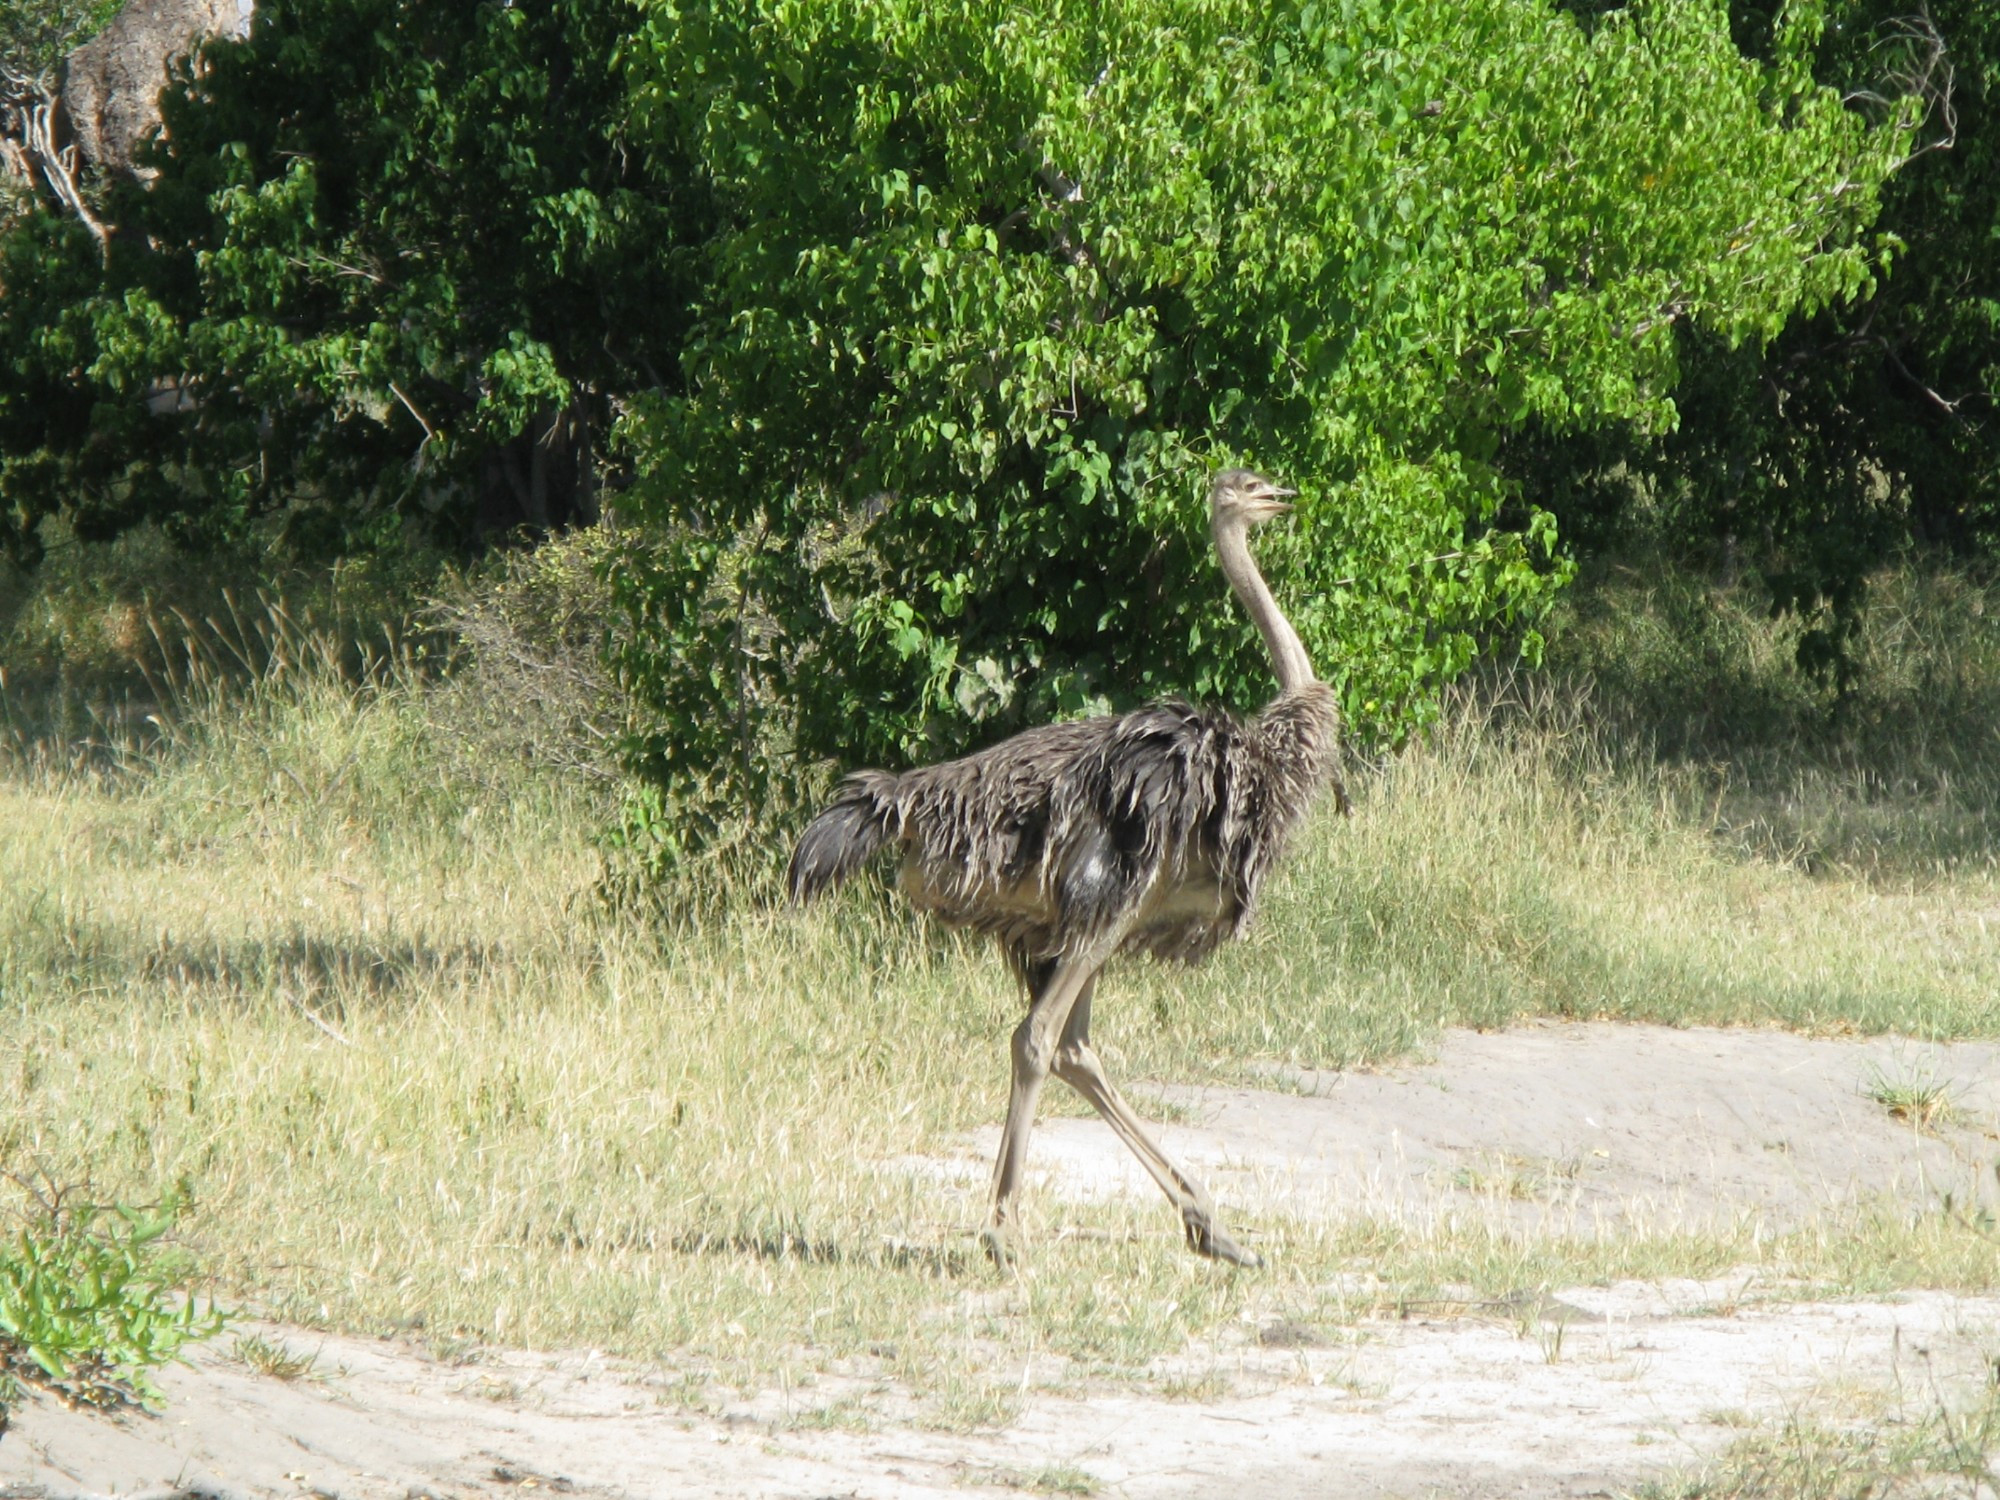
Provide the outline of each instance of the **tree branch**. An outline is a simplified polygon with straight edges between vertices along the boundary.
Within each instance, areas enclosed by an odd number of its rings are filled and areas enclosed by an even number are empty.
[[[2,154],[8,167],[31,186],[37,169],[59,205],[79,220],[95,239],[101,256],[109,260],[110,230],[95,214],[76,180],[76,147],[56,145],[57,97],[47,77],[30,77],[11,67],[0,69],[0,79],[12,97],[6,100],[9,129]]]

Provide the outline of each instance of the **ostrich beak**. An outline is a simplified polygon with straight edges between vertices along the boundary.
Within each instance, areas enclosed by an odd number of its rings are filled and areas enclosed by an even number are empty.
[[[1288,514],[1294,510],[1294,506],[1285,498],[1295,496],[1295,490],[1274,485],[1270,485],[1257,493],[1253,501],[1259,513],[1258,519],[1265,520]]]

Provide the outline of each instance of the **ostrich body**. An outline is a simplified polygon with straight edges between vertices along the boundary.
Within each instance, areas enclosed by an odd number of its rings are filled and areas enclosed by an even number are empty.
[[[1029,1012],[1012,1037],[1012,1081],[1005,1129],[995,1169],[988,1248],[1002,1265],[1012,1262],[1020,1237],[1014,1207],[1039,1091],[1051,1072],[1079,1091],[1103,1116],[1179,1209],[1191,1249],[1244,1266],[1260,1263],[1219,1229],[1207,1193],[1163,1153],[1108,1078],[1088,1041],[1092,992],[1103,963],[1126,950],[1195,963],[1247,927],[1264,877],[1323,786],[1345,799],[1337,775],[1338,712],[1332,691],[1316,679],[1299,637],[1277,607],[1247,548],[1250,528],[1290,510],[1286,490],[1245,469],[1217,474],[1210,491],[1212,536],[1222,570],[1270,649],[1280,692],[1260,715],[1243,722],[1224,712],[1170,701],[1120,715],[1034,727],[974,755],[898,774],[871,769],[852,774],[799,840],[790,867],[790,892],[800,902],[838,884],[885,844],[901,850],[900,886],[914,904],[948,922],[994,935],[1029,996]]]

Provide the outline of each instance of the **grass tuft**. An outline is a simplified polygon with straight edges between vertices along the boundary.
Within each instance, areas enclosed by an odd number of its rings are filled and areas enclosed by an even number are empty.
[[[1866,1096],[1883,1107],[1890,1116],[1908,1123],[1918,1130],[1929,1130],[1953,1120],[1958,1114],[1956,1090],[1950,1080],[1940,1080],[1927,1071],[1913,1071],[1894,1074],[1876,1067],[1865,1084]]]
[[[1837,1423],[1797,1413],[1775,1428],[1754,1432],[1734,1443],[1720,1460],[1693,1474],[1640,1487],[1631,1500],[1928,1500],[1936,1495],[1981,1500],[2000,1492],[2000,1386],[1966,1404],[1935,1395],[1919,1410],[1874,1423]]]
[[[259,1334],[248,1334],[236,1338],[232,1351],[237,1359],[258,1373],[274,1379],[290,1382],[306,1377],[313,1372],[317,1355],[296,1353],[281,1340],[267,1338]]]

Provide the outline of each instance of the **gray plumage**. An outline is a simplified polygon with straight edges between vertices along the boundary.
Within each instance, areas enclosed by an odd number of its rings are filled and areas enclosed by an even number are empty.
[[[792,898],[805,901],[846,879],[885,846],[900,851],[900,885],[914,904],[947,922],[994,935],[1031,997],[1030,1017],[1015,1036],[1015,1081],[995,1186],[991,1247],[1002,1261],[1012,1258],[1012,1204],[1040,1077],[1052,1068],[1092,1099],[1181,1207],[1194,1248],[1248,1265],[1257,1261],[1215,1229],[1205,1194],[1159,1153],[1105,1079],[1088,1045],[1089,996],[1097,970],[1116,951],[1197,962],[1250,923],[1263,881],[1318,795],[1329,786],[1346,805],[1337,771],[1339,718],[1333,691],[1315,679],[1298,637],[1278,610],[1247,552],[1247,529],[1287,510],[1283,490],[1248,470],[1218,474],[1209,496],[1217,558],[1271,651],[1282,690],[1260,715],[1248,720],[1181,702],[1167,702],[1115,716],[1036,727],[971,756],[898,774],[873,769],[852,774],[799,840],[789,871]]]
[[[1314,683],[1280,698],[1247,724],[1222,711],[1172,701],[1111,717],[1040,726],[968,757],[899,774],[867,770],[851,775],[799,841],[790,871],[793,898],[806,901],[851,874],[885,844],[902,851],[901,886],[913,903],[946,921],[993,935],[1023,977],[1041,962],[1084,950],[1137,909],[1140,919],[1124,928],[1118,950],[1195,963],[1248,926],[1263,880],[1322,787],[1333,781],[1339,718],[1330,688]]]

